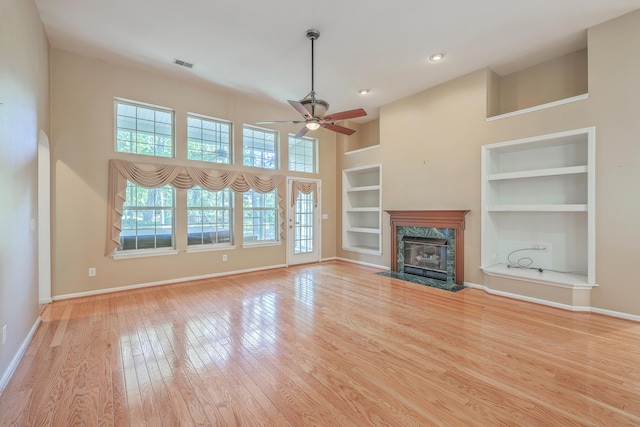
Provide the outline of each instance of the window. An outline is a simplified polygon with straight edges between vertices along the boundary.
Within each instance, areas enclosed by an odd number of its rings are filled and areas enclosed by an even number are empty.
[[[278,229],[278,215],[277,190],[263,194],[250,190],[243,194],[243,242],[260,242],[277,241],[279,236]]]
[[[170,186],[148,189],[127,181],[126,197],[123,208],[122,229],[120,234],[121,250],[135,250],[169,248],[174,248],[174,189]]]
[[[245,125],[243,129],[243,165],[261,168],[274,169],[278,169],[277,144],[277,132],[271,130],[247,126]]]
[[[187,159],[193,160],[229,164],[231,155],[230,145],[232,128],[230,122],[189,114],[187,119],[188,133]]]
[[[317,140],[312,138],[296,138],[290,134],[289,139],[289,148],[288,152],[289,162],[289,170],[294,171],[312,173],[317,173]]]
[[[116,152],[133,153],[153,156],[168,157],[173,157],[173,110],[116,100]]]
[[[218,191],[209,191],[199,187],[195,187],[187,191],[188,225],[188,245],[226,244],[230,244],[232,240],[232,220],[233,192],[229,189]]]

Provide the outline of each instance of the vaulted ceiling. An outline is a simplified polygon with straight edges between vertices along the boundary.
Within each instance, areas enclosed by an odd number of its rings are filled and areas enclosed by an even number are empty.
[[[159,70],[265,98],[276,104],[303,98],[311,89],[311,46],[305,35],[307,29],[316,28],[321,34],[315,45],[315,88],[319,96],[331,102],[330,112],[362,107],[370,114],[365,120],[377,117],[380,106],[487,66],[502,75],[586,47],[587,28],[640,8],[640,0],[609,0],[603,1],[567,0],[518,1],[510,0],[397,0],[393,1],[331,0],[316,2],[305,0],[134,0],[36,0],[51,46],[114,63]],[[431,62],[428,57],[436,52],[445,54],[443,61]],[[192,69],[174,65],[175,58],[194,64]],[[370,89],[369,95],[359,95],[359,89]]]

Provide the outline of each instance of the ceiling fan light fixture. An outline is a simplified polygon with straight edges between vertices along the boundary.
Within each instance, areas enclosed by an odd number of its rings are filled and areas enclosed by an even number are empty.
[[[307,122],[305,125],[307,129],[312,130],[316,130],[320,128],[320,124],[316,122]]]

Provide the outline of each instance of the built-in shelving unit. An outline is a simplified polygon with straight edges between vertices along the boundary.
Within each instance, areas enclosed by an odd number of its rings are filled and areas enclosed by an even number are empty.
[[[585,128],[570,131],[482,146],[482,270],[488,275],[580,290],[589,289],[595,285],[595,177],[594,172],[595,128]]]
[[[357,252],[380,255],[381,249],[381,165],[379,164],[343,170],[342,176],[343,198],[342,202],[343,214],[343,222],[342,245],[343,249]]]

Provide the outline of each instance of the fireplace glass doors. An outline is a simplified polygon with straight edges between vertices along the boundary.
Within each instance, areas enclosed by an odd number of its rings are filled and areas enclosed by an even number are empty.
[[[422,237],[404,236],[402,240],[404,244],[404,273],[416,275],[444,281],[447,281],[447,240],[434,238]]]

